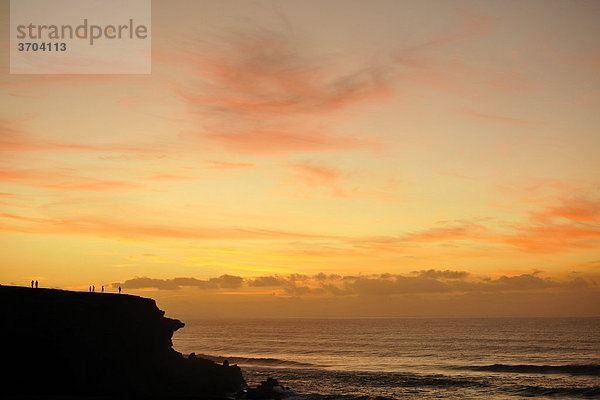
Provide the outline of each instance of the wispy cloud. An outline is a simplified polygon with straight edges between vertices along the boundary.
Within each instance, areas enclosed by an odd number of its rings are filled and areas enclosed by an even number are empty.
[[[199,226],[188,224],[165,224],[125,220],[114,217],[84,216],[69,217],[40,218],[14,214],[0,214],[0,218],[7,218],[31,223],[26,226],[5,224],[0,225],[0,231],[11,232],[21,232],[35,234],[87,235],[92,236],[142,240],[159,238],[166,239],[202,239],[215,240],[228,239],[251,240],[300,240],[304,239],[321,240],[329,240],[337,238],[332,236],[289,231],[242,227]]]
[[[552,253],[572,249],[590,249],[600,246],[600,201],[593,194],[579,195],[575,193],[568,193],[561,196],[556,199],[530,211],[528,221],[512,225],[515,233],[498,238],[509,244],[530,252],[539,253]]]
[[[497,21],[492,17],[471,7],[463,6],[458,11],[457,23],[455,27],[416,44],[400,47],[392,56],[392,61],[397,67],[397,79],[416,85],[470,99],[480,99],[491,90],[503,93],[518,93],[529,92],[536,89],[535,83],[525,77],[524,73],[516,68],[505,66],[501,68],[490,66],[481,66],[455,56],[449,57],[442,51],[459,43],[482,37],[494,31],[498,25]]]
[[[170,173],[159,173],[144,177],[142,179],[150,181],[167,182],[175,182],[191,180],[195,177],[187,175]]]
[[[462,114],[473,117],[483,120],[488,121],[504,123],[519,125],[529,125],[535,122],[524,119],[495,115],[483,113],[474,110],[466,109],[457,110]]]
[[[344,186],[345,182],[342,172],[337,168],[321,163],[306,161],[290,164],[291,176],[290,181],[297,185],[298,184],[312,188],[323,188],[330,192],[333,196],[344,197],[348,191]],[[355,190],[355,187],[349,190]]]
[[[499,221],[472,221],[468,220],[442,221],[435,226],[422,230],[395,236],[366,237],[349,239],[354,246],[366,249],[391,252],[407,251],[408,247],[417,244],[446,244],[456,242],[471,244],[476,243],[510,246],[527,253],[558,253],[581,249],[592,249],[600,246],[600,225],[598,221],[600,214],[600,203],[593,198],[568,196],[529,211],[525,220],[515,223],[510,223]]]
[[[458,26],[452,30],[439,34],[435,37],[413,46],[411,46],[403,50],[403,53],[411,53],[420,52],[432,48],[436,48],[440,46],[450,44],[485,35],[493,31],[497,24],[494,18],[473,8],[466,6],[462,6],[457,10],[460,17]]]
[[[292,256],[305,256],[320,259],[331,257],[363,257],[372,256],[381,257],[392,254],[407,254],[434,246],[445,247],[459,245],[463,250],[491,244],[495,249],[512,248],[524,253],[540,254],[547,253],[559,253],[597,248],[600,244],[599,203],[592,198],[577,197],[564,199],[556,203],[530,210],[526,218],[519,222],[506,222],[495,220],[468,220],[442,221],[435,225],[419,230],[392,235],[369,236],[324,234],[308,231],[265,229],[260,227],[244,226],[193,224],[188,221],[166,222],[159,218],[148,220],[127,220],[117,216],[105,217],[90,215],[42,217],[35,215],[6,213],[0,217],[20,223],[5,223],[0,226],[1,231],[24,232],[40,234],[61,234],[83,235],[129,239],[151,239],[260,240],[278,241],[289,245],[287,250],[280,250],[282,258],[287,252]],[[111,190],[122,189],[119,184],[108,181],[87,183],[77,182],[70,186],[50,185],[64,189]],[[338,173],[317,169],[316,179],[335,180]],[[14,177],[0,175],[5,180],[30,178],[29,173],[21,171]],[[39,179],[37,173],[32,174],[35,179]]]
[[[74,153],[99,153],[99,156],[109,158],[112,152],[112,157],[138,157],[154,158],[164,153],[169,149],[161,148],[157,149],[155,144],[149,143],[138,144],[126,143],[80,143],[64,142],[40,138],[28,125],[29,120],[33,117],[10,120],[6,119],[0,120],[0,151],[6,154],[44,152],[50,152],[61,153],[65,152]]]
[[[190,67],[190,78],[185,85],[176,84],[176,90],[200,118],[202,137],[233,151],[262,155],[274,156],[292,152],[306,152],[340,150],[371,147],[373,141],[335,133],[331,121],[337,112],[355,105],[380,99],[389,91],[389,82],[385,72],[377,66],[361,66],[349,71],[330,60],[310,53],[292,33],[257,30],[231,34],[218,45],[214,42],[209,51],[198,53],[184,52],[169,58]],[[323,122],[322,116],[327,116],[327,123]]]
[[[317,195],[322,195],[339,198],[371,198],[383,200],[388,200],[393,198],[399,186],[398,181],[392,177],[385,180],[380,176],[374,176],[363,169],[356,169],[345,171],[328,163],[317,160],[302,160],[287,165],[288,173],[285,181],[287,189],[294,191],[294,196],[311,198]]]
[[[246,31],[230,35],[224,49],[195,59],[199,71],[210,86],[212,94],[193,95],[182,89],[181,93],[186,99],[224,114],[247,115],[262,115],[266,117],[315,114],[324,113],[377,97],[387,88],[385,78],[377,68],[366,67],[347,73],[339,73],[334,66],[327,68],[331,63],[308,55],[298,40],[288,33],[261,30],[253,32]]]
[[[0,181],[13,183],[26,186],[63,191],[87,191],[91,192],[114,191],[128,191],[140,189],[144,186],[140,183],[121,180],[113,180],[82,176],[78,175],[71,169],[4,169],[0,170]]]
[[[203,167],[200,168],[205,169],[240,169],[251,168],[256,166],[256,164],[247,162],[236,162],[217,160],[206,160]]]
[[[574,197],[569,197],[561,199],[558,205],[547,206],[544,210],[532,213],[535,218],[544,220],[550,218],[558,218],[572,222],[587,223],[600,223],[600,200],[581,196]]]
[[[353,68],[340,64],[330,57],[317,54],[306,47],[299,37],[290,32],[261,29],[231,33],[212,43],[203,38],[201,51],[182,51],[176,54],[162,55],[162,62],[169,63],[176,62],[189,70],[185,83],[172,81],[175,90],[187,103],[198,122],[198,136],[207,141],[234,152],[262,156],[279,156],[283,154],[364,149],[379,147],[378,139],[366,135],[352,136],[337,131],[336,126],[339,121],[347,121],[351,116],[339,112],[353,109],[357,106],[385,99],[398,81],[452,93],[462,96],[472,97],[484,89],[505,92],[532,91],[533,85],[516,69],[497,69],[470,65],[456,58],[449,59],[442,50],[456,43],[483,36],[495,29],[496,23],[492,17],[465,5],[458,10],[459,21],[454,28],[414,44],[400,45],[387,61],[357,65]],[[494,115],[468,110],[466,114],[489,121],[528,125],[528,120]]]

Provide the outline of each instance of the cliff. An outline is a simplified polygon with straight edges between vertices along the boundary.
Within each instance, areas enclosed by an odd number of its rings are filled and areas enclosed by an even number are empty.
[[[172,349],[172,333],[185,325],[180,321],[164,317],[164,312],[158,309],[154,300],[137,296],[4,286],[0,286],[0,339],[2,364],[8,368],[0,379],[3,392],[8,394],[141,397],[193,397],[209,398],[240,390],[245,384],[238,366],[224,366],[205,359],[189,359]]]

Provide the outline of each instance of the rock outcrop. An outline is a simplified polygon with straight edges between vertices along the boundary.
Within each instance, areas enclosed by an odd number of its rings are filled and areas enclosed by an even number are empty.
[[[154,300],[137,296],[4,286],[0,286],[0,335],[1,359],[6,371],[1,378],[2,393],[33,395],[154,397],[218,397],[228,392],[236,392],[246,385],[238,366],[226,366],[202,359],[189,359],[172,349],[172,333],[185,325],[180,321],[164,317],[164,312],[158,309]]]

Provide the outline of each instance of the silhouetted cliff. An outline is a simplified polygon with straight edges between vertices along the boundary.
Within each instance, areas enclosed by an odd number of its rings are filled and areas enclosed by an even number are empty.
[[[158,309],[154,300],[137,296],[0,286],[0,340],[2,365],[9,368],[2,375],[0,385],[4,393],[21,394],[84,395],[114,395],[139,397],[170,396],[217,397],[227,392],[236,392],[245,384],[238,366],[223,366],[205,359],[189,359],[172,349],[172,333],[185,325],[180,321],[164,317],[164,312]]]

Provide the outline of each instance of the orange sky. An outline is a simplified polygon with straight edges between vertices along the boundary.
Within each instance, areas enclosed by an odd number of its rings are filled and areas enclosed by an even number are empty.
[[[128,292],[154,297],[168,313],[187,317],[226,316],[416,316],[597,315],[600,308],[600,73],[600,3],[579,1],[425,2],[341,1],[218,1],[152,1],[152,74],[135,76],[21,76],[8,74],[8,1],[2,1],[2,57],[0,125],[0,283],[23,285],[36,278],[45,286],[85,290],[91,283],[111,291],[119,284]]]

